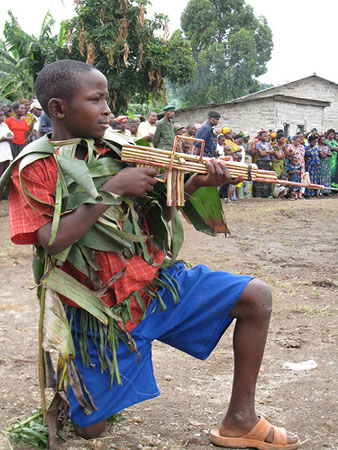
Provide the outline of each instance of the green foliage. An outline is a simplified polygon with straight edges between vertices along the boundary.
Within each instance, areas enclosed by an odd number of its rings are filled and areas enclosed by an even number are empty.
[[[214,102],[226,101],[258,90],[260,86],[256,79],[258,77],[266,72],[266,63],[271,57],[272,45],[272,33],[264,17],[256,18],[253,12],[253,8],[242,0],[190,0],[181,17],[181,25],[186,37],[190,41],[195,60],[197,65],[196,76],[182,89],[175,87],[177,95],[183,100],[181,106],[192,106]]]
[[[61,25],[59,36],[52,36],[51,31],[54,24],[54,20],[48,11],[45,16],[38,36],[36,37],[25,33],[20,26],[16,17],[9,11],[9,21],[6,21],[3,32],[5,39],[0,42],[0,101],[12,101],[26,97],[32,98],[34,95],[34,85],[37,75],[45,64],[51,54],[55,53],[56,47],[64,42],[65,38],[65,30],[64,25]]]
[[[71,36],[71,48],[69,41],[56,51],[55,59],[62,57],[82,60],[94,65],[107,76],[109,90],[111,97],[111,106],[114,113],[125,112],[130,102],[143,104],[147,103],[160,94],[164,95],[164,78],[181,85],[189,81],[193,73],[195,64],[192,57],[190,49],[180,33],[175,33],[170,39],[166,39],[167,29],[167,18],[163,15],[157,15],[151,20],[145,18],[145,7],[149,1],[83,0],[76,8],[77,16],[67,23],[68,36]]]

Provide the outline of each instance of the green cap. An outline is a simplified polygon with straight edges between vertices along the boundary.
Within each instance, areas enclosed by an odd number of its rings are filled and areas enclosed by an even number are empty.
[[[175,111],[175,106],[171,105],[165,105],[167,106],[163,107],[163,111],[167,112],[168,111]]]

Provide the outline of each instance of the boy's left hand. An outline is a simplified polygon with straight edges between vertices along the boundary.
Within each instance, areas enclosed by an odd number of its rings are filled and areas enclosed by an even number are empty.
[[[190,195],[196,190],[200,187],[205,187],[212,186],[216,187],[225,184],[237,184],[245,180],[241,177],[237,177],[236,179],[232,179],[230,174],[224,162],[213,158],[206,161],[206,165],[208,170],[208,174],[204,175],[200,174],[195,174],[186,182],[185,187],[185,192]]]

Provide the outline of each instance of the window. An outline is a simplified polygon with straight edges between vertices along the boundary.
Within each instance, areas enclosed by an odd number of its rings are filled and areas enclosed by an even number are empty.
[[[290,124],[288,124],[284,123],[284,134],[286,137],[289,136],[289,130]]]
[[[297,133],[302,133],[303,135],[304,131],[304,127],[305,129],[304,125],[297,125]]]

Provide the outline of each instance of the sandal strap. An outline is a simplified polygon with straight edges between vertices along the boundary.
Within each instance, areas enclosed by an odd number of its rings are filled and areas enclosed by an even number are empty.
[[[286,445],[288,442],[287,433],[285,429],[285,428],[280,427],[272,426],[274,433],[274,435],[272,443],[276,445]]]
[[[269,434],[272,429],[273,431],[273,439],[271,444],[280,445],[286,445],[288,442],[287,433],[285,428],[274,426],[269,423],[264,417],[260,417],[259,421],[257,423],[246,435],[242,436],[243,439],[250,439],[264,442],[266,438]]]
[[[246,435],[242,436],[242,438],[247,439],[251,439],[264,442],[265,438],[266,438],[270,431],[272,426],[271,425],[265,418],[261,417],[257,423]]]

